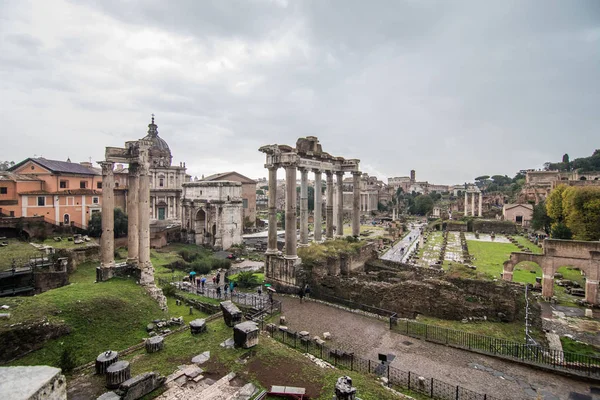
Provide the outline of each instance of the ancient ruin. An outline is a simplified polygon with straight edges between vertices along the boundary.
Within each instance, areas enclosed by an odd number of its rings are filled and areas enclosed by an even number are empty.
[[[544,254],[535,254],[524,252],[514,252],[510,254],[510,259],[504,262],[503,279],[512,282],[514,266],[523,261],[531,261],[537,263],[541,268],[543,273],[542,286],[542,297],[549,298],[553,297],[554,283],[554,275],[557,271],[559,267],[567,265],[577,267],[584,273],[586,278],[585,289],[585,302],[592,304],[599,304],[598,299],[598,283],[600,276],[600,242],[595,242],[549,239],[545,239],[543,246]]]
[[[258,150],[266,154],[265,168],[269,169],[268,226],[268,247],[266,252],[265,273],[267,277],[291,285],[296,285],[296,267],[302,261],[297,257],[296,210],[296,173],[298,169],[301,175],[300,196],[300,246],[308,246],[308,172],[314,172],[315,187],[320,188],[323,171],[326,176],[326,202],[325,233],[326,239],[332,239],[335,227],[336,237],[343,237],[343,178],[345,173],[351,173],[354,179],[353,192],[352,236],[358,237],[360,226],[360,181],[359,160],[333,156],[323,151],[317,137],[310,136],[297,139],[295,149],[287,145],[264,145]],[[280,167],[286,170],[285,223],[285,252],[282,256],[277,247],[277,171]],[[319,243],[322,239],[321,227],[322,223],[322,190],[315,190],[314,241]],[[332,177],[336,175],[337,194],[338,198],[336,202],[338,208],[334,222],[334,182]]]
[[[140,140],[125,142],[125,148],[107,147],[105,153],[105,161],[101,162],[102,170],[102,224],[101,247],[101,264],[97,271],[97,281],[104,281],[114,276],[116,267],[114,259],[114,190],[115,186],[114,175],[114,163],[128,164],[128,194],[127,198],[128,220],[128,254],[127,265],[135,267],[139,273],[139,283],[144,286],[149,294],[158,301],[161,308],[166,309],[166,299],[161,290],[154,283],[154,271],[150,258],[150,188],[149,181],[150,155],[151,141],[145,138]],[[149,126],[149,132],[156,128],[153,117],[152,122]]]

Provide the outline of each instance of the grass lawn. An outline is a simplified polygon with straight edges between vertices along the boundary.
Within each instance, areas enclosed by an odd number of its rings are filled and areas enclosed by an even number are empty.
[[[46,317],[50,323],[64,323],[72,329],[70,334],[48,341],[42,349],[35,351],[12,363],[12,365],[33,365],[37,364],[56,365],[63,348],[71,348],[78,365],[94,360],[99,353],[108,349],[123,349],[139,342],[146,335],[145,326],[154,319],[172,316],[183,316],[188,321],[189,308],[182,306],[176,306],[174,301],[169,301],[169,316],[162,312],[155,301],[148,296],[143,288],[130,279],[114,278],[104,283],[95,283],[95,263],[85,263],[70,277],[70,285],[30,297],[15,297],[3,299],[3,303],[11,306],[11,320],[0,323],[0,329],[7,329],[8,325],[20,322],[39,321]]]
[[[13,258],[16,262],[18,267],[29,260],[30,257],[40,256],[43,253],[27,242],[16,239],[8,239],[2,241],[6,241],[10,244],[5,247],[0,247],[0,270],[7,270],[11,268],[11,265]]]
[[[257,273],[253,273],[253,275],[256,279],[256,282],[260,283],[264,282],[265,278],[265,274],[256,272]],[[231,274],[233,275],[229,275],[228,278],[231,281],[236,282],[238,274]]]
[[[583,355],[595,357],[600,357],[600,348],[589,344],[576,341],[567,337],[561,337],[560,339],[563,347],[563,351],[567,353],[576,353],[579,355]],[[566,355],[567,361],[579,361],[575,359],[577,358],[570,355]]]
[[[518,235],[516,235],[512,237],[519,243],[527,248],[528,248],[535,254],[542,254],[543,250],[531,242],[526,238],[522,236]]]

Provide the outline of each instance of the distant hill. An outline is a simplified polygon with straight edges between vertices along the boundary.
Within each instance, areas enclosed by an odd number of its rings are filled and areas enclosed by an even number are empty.
[[[580,172],[585,172],[600,171],[600,149],[596,149],[592,155],[588,157],[578,158],[571,161],[570,162],[568,154],[564,154],[562,162],[547,162],[543,165],[545,170],[549,170],[570,171],[577,170]]]

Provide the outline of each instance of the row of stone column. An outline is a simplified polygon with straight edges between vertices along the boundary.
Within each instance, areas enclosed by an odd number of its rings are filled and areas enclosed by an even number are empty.
[[[150,201],[149,178],[149,165],[142,163],[130,163],[129,167],[127,204],[128,216],[128,263],[136,264],[142,269],[150,265],[150,238],[149,225]],[[102,167],[102,222],[101,249],[101,268],[114,268],[114,210],[115,206],[114,197],[114,162],[105,161],[100,163]]]
[[[469,215],[468,198],[468,194],[471,194],[471,215],[475,217],[475,195],[479,194],[478,203],[478,212],[477,216],[481,217],[482,215],[482,193],[480,192],[475,192],[469,193],[465,191],[464,196],[465,194],[464,203],[464,214],[465,216]]]
[[[285,248],[284,257],[290,259],[297,259],[296,210],[296,174],[299,169],[301,174],[300,197],[300,246],[308,245],[308,168],[299,168],[294,164],[284,165],[286,173],[285,212]],[[326,225],[325,234],[328,239],[333,238],[333,174],[336,173],[337,195],[337,206],[336,237],[343,237],[343,171],[325,171],[326,177],[326,212],[325,221]],[[280,166],[270,166],[269,171],[268,215],[269,222],[267,254],[278,254],[277,241],[277,171]],[[314,201],[314,241],[322,242],[322,170],[314,169],[315,180]],[[358,236],[360,227],[359,213],[360,201],[360,172],[356,171],[353,173],[353,195],[352,236]]]

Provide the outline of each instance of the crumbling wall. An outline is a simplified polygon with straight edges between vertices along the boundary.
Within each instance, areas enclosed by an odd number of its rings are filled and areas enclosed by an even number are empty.
[[[32,351],[37,350],[43,347],[47,341],[58,338],[62,336],[70,333],[70,328],[64,324],[49,323],[46,319],[41,321],[22,324],[18,323],[6,328],[0,329],[0,343],[2,343],[2,351],[0,351],[0,363],[5,363],[14,359],[19,358]]]
[[[510,221],[488,220],[473,220],[472,224],[474,233],[476,230],[480,233],[485,233],[489,234],[493,232],[497,234],[512,234],[517,233],[517,228],[515,224]]]
[[[42,293],[46,291],[64,286],[69,284],[68,275],[67,270],[56,272],[50,271],[36,270],[34,276],[34,282],[35,290],[37,294]]]

